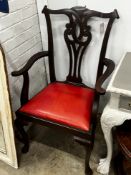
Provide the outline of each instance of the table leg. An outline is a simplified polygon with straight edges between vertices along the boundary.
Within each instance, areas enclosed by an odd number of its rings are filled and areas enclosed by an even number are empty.
[[[112,157],[112,132],[111,134],[112,127],[119,125],[121,125],[125,120],[125,116],[121,115],[120,114],[118,111],[110,109],[111,108],[106,108],[103,113],[102,117],[101,118],[101,124],[104,135],[105,141],[106,141],[107,149],[107,154],[106,158],[102,159],[100,159],[99,165],[97,169],[98,172],[102,174],[108,174],[109,172],[111,159]]]
[[[112,138],[111,131],[112,127],[108,126],[105,122],[103,123],[101,119],[101,124],[104,135],[105,141],[106,141],[107,149],[107,157],[102,159],[100,159],[99,165],[97,169],[97,171],[101,173],[102,174],[107,174],[109,173],[110,163],[112,155]],[[104,114],[102,117],[103,118],[105,118]]]

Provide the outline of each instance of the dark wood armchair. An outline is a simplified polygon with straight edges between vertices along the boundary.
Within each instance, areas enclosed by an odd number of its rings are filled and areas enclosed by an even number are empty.
[[[32,56],[27,63],[21,70],[13,72],[12,73],[13,76],[18,76],[23,75],[24,81],[20,99],[21,101],[21,107],[16,112],[16,117],[15,124],[18,130],[21,135],[24,146],[22,150],[23,152],[27,152],[29,147],[29,141],[28,136],[24,129],[25,121],[34,122],[57,129],[56,128],[65,130],[66,132],[70,132],[78,142],[89,145],[88,148],[89,153],[86,159],[86,174],[92,174],[89,164],[90,153],[93,147],[95,135],[96,122],[98,107],[99,99],[100,95],[105,94],[106,90],[102,88],[102,84],[106,79],[112,72],[115,66],[113,61],[105,57],[109,37],[113,22],[118,17],[117,9],[110,13],[103,13],[96,11],[90,10],[85,7],[74,7],[70,9],[66,9],[54,10],[48,9],[46,5],[42,11],[45,15],[47,24],[48,38],[48,51],[39,52]],[[88,21],[92,19],[92,17],[107,18],[108,22],[103,41],[100,54],[95,88],[91,88],[82,83],[81,73],[81,65],[83,56],[86,50],[92,39],[91,26],[87,25]],[[69,53],[69,60],[70,64],[69,69],[69,73],[65,81],[61,82],[56,80],[54,62],[54,56],[53,37],[51,21],[50,14],[57,15],[64,14],[69,18],[69,22],[66,26],[64,33],[64,37]],[[48,56],[49,60],[50,84],[30,100],[28,99],[29,79],[28,71],[35,62],[41,58],[46,57],[44,56]],[[106,66],[106,69],[103,74],[103,67]],[[79,34],[77,33],[77,29],[79,29]]]

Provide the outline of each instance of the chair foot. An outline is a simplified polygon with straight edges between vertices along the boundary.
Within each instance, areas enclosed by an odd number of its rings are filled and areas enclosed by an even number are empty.
[[[17,139],[23,143],[24,145],[22,149],[22,153],[27,153],[29,149],[29,140],[28,135],[25,131],[24,129],[24,125],[23,125],[21,120],[17,118],[15,121],[15,126],[17,131],[15,135],[16,135]]]
[[[89,166],[87,169],[86,167],[85,175],[93,175],[93,172]]]
[[[92,175],[93,173],[93,172],[89,165],[90,158],[93,146],[92,145],[88,145],[90,146],[86,146],[89,148],[86,148],[86,153],[85,166],[85,174],[88,175]]]
[[[22,151],[21,149],[22,153],[27,153],[29,150],[29,144],[25,144],[22,149]]]

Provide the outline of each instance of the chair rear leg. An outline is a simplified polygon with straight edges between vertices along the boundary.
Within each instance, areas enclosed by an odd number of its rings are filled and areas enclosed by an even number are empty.
[[[24,124],[23,126],[22,119],[21,121],[18,117],[15,121],[15,126],[17,130],[18,133],[16,133],[16,137],[17,137],[19,141],[21,141],[24,145],[22,148],[22,153],[27,153],[29,149],[29,140],[28,135],[24,129]]]
[[[86,148],[86,152],[85,165],[85,174],[88,175],[92,175],[93,173],[92,169],[90,167],[89,163],[91,154],[93,147],[92,145],[88,145]]]

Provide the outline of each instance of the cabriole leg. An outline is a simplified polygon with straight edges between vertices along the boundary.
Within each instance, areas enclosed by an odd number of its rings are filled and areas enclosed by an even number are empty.
[[[106,108],[105,108],[101,117],[101,124],[104,135],[105,141],[106,141],[107,149],[107,155],[104,159],[100,159],[99,165],[97,169],[98,172],[102,174],[106,174],[107,175],[109,173],[110,165],[112,157],[113,148],[112,147],[112,133],[111,131],[114,126],[117,126],[123,124],[123,123],[127,118],[126,113],[121,111],[115,110],[106,106]]]
[[[27,153],[29,149],[29,141],[28,134],[25,132],[24,127],[24,126],[21,119],[17,118],[15,121],[15,125],[17,132],[16,131],[16,136],[18,139],[19,140],[24,144],[23,149],[22,147],[22,152],[25,153]]]

